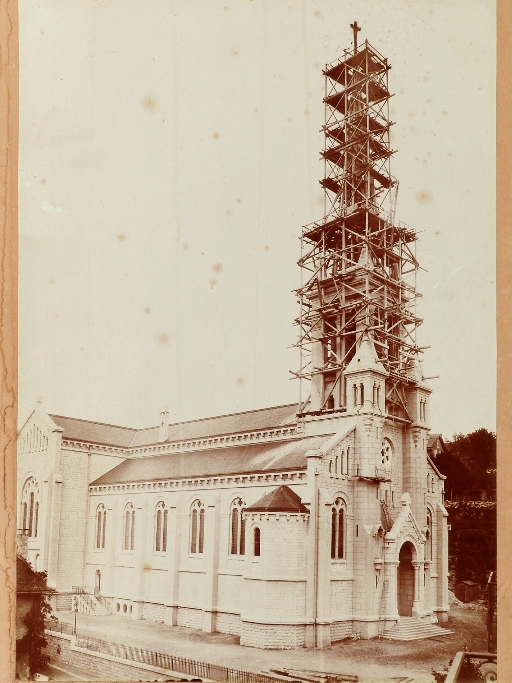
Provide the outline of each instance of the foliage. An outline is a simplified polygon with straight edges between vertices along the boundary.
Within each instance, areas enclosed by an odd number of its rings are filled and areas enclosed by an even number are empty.
[[[45,636],[45,620],[51,613],[51,609],[44,592],[46,588],[46,572],[35,572],[24,558],[17,556],[18,589],[30,593],[32,604],[24,619],[27,632],[16,644],[16,656],[19,661],[26,657],[30,668],[31,676],[35,673],[42,673],[46,670],[49,663],[49,657],[44,650],[47,643]]]
[[[496,532],[497,526],[495,502],[475,501],[452,502],[447,501],[445,505],[449,514],[448,520],[451,527],[449,538],[450,568],[454,583],[466,580],[471,580],[484,585],[488,578],[489,572],[496,570]]]
[[[436,459],[436,465],[441,472],[446,475],[445,489],[448,495],[452,498],[452,493],[460,497],[465,494],[478,499],[482,490],[488,491],[494,491],[496,487],[496,435],[486,429],[482,428],[466,435],[456,434],[451,442],[446,443],[447,452],[439,455]]]

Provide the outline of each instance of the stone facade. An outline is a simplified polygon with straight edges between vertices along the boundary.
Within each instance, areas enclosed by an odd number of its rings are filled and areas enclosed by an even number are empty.
[[[37,491],[38,518],[36,535],[34,514],[28,545],[29,561],[48,573],[56,609],[70,609],[72,592],[77,585],[94,599],[100,595],[109,611],[134,619],[146,619],[203,630],[239,635],[241,644],[264,648],[321,647],[354,634],[364,638],[376,636],[404,616],[447,619],[447,520],[443,502],[443,479],[426,454],[428,426],[423,422],[410,423],[383,415],[379,407],[371,404],[328,415],[294,418],[286,439],[270,419],[260,442],[258,429],[251,428],[252,439],[244,444],[247,431],[234,432],[209,449],[192,440],[177,453],[174,442],[159,443],[157,453],[141,457],[141,447],[100,444],[78,439],[69,422],[36,409],[20,432],[19,477],[20,529],[23,525],[23,501],[29,491]],[[258,502],[279,489],[300,500],[300,510],[258,510]],[[216,456],[227,471],[212,473]],[[410,402],[429,393],[420,388]],[[361,370],[372,381],[371,369]]]

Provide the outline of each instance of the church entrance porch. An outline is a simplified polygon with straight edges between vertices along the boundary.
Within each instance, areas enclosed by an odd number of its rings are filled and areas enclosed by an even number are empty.
[[[400,549],[397,582],[398,612],[401,617],[409,617],[413,616],[414,589],[414,574],[415,574],[412,562],[413,558],[413,545],[409,542],[405,542]]]

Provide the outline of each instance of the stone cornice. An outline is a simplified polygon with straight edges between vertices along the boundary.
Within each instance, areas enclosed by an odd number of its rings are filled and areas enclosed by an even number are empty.
[[[72,448],[86,452],[91,451],[102,453],[117,453],[127,457],[158,454],[160,455],[179,452],[186,452],[206,450],[258,443],[266,443],[303,437],[304,433],[303,425],[301,421],[297,424],[281,427],[215,436],[179,441],[159,443],[136,447],[129,446],[124,448],[115,446],[89,443],[75,440],[63,439],[63,447]]]
[[[165,480],[154,482],[133,482],[89,486],[89,492],[95,494],[137,492],[150,492],[173,491],[194,488],[204,489],[209,487],[216,488],[220,486],[251,486],[261,484],[291,482],[301,482],[306,480],[306,470],[299,471],[235,474],[229,475],[194,477],[181,479]]]
[[[309,513],[281,512],[277,511],[259,512],[249,512],[245,511],[243,512],[245,520],[257,521],[264,520],[285,518],[288,521],[300,521],[307,522],[309,518]]]
[[[229,434],[174,442],[135,447],[129,449],[130,454],[161,453],[187,452],[191,451],[206,450],[210,450],[216,448],[223,448],[231,446],[244,445],[250,443],[261,443],[287,440],[303,436],[303,429],[301,424],[269,429],[238,433]]]

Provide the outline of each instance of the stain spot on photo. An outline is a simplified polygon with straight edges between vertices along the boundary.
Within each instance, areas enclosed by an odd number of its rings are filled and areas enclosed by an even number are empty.
[[[164,332],[163,332],[158,335],[158,342],[163,345],[165,345],[169,343],[170,342],[170,338],[168,334]]]
[[[218,284],[216,279],[211,279],[210,281],[210,285],[212,289]]]
[[[156,103],[153,97],[149,95],[150,96],[148,96],[142,100],[142,105],[146,110],[150,111],[154,111],[156,107]]]
[[[126,240],[126,236],[122,233],[121,233],[117,235],[117,239],[120,243],[121,242]]]
[[[218,273],[220,273],[223,269],[223,267],[221,263],[217,263],[213,265],[213,270]]]
[[[416,193],[416,199],[418,203],[422,204],[426,204],[431,202],[433,198],[433,195],[431,191],[427,189],[428,190],[421,190]]]

